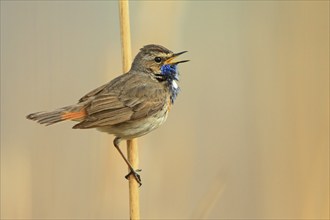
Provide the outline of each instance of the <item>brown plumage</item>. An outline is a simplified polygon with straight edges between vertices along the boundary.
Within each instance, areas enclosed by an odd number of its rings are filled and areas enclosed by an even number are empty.
[[[185,52],[175,54],[171,51],[159,45],[147,45],[141,49],[136,56],[128,73],[119,76],[108,83],[93,90],[81,98],[78,103],[73,105],[64,107],[50,112],[40,112],[29,114],[27,118],[36,121],[41,124],[50,125],[61,121],[68,120],[80,121],[72,128],[79,129],[94,128],[115,135],[114,144],[120,152],[119,145],[120,139],[130,139],[144,135],[160,126],[166,119],[171,103],[171,89],[172,84],[176,78],[171,78],[161,71],[163,65],[176,65],[183,62],[187,62],[187,60],[175,62],[172,59]],[[130,167],[137,180],[140,180],[138,175],[132,168],[126,159],[124,158]]]

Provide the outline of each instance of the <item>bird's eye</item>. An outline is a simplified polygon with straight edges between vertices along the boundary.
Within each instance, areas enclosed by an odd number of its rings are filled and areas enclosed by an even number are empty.
[[[154,61],[155,59],[155,62],[159,63],[163,60],[159,57],[155,57]]]

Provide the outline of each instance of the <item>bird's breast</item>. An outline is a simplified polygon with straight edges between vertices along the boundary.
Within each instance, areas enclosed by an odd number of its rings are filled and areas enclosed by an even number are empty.
[[[176,80],[172,80],[168,82],[168,87],[170,94],[171,105],[172,104],[173,104],[178,95],[180,91],[180,88],[177,83]]]

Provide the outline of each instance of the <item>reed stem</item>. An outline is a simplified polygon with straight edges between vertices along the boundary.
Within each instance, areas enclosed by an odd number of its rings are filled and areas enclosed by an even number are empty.
[[[131,64],[132,60],[131,55],[131,43],[130,34],[129,11],[129,7],[128,0],[119,0],[119,6],[120,26],[122,55],[123,67],[123,72],[125,73],[129,71]],[[130,219],[135,220],[140,220],[139,195],[139,184],[136,180],[133,175],[129,175],[129,199]],[[138,166],[138,150],[137,139],[127,140],[127,157],[129,161],[135,170]]]

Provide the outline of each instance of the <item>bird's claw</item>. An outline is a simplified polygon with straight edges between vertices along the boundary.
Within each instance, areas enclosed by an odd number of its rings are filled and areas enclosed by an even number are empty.
[[[133,175],[135,179],[139,184],[140,187],[142,184],[140,175],[137,173],[143,171],[140,169],[136,169],[138,170],[131,170],[130,173],[129,173],[124,177],[128,180],[130,175]]]

